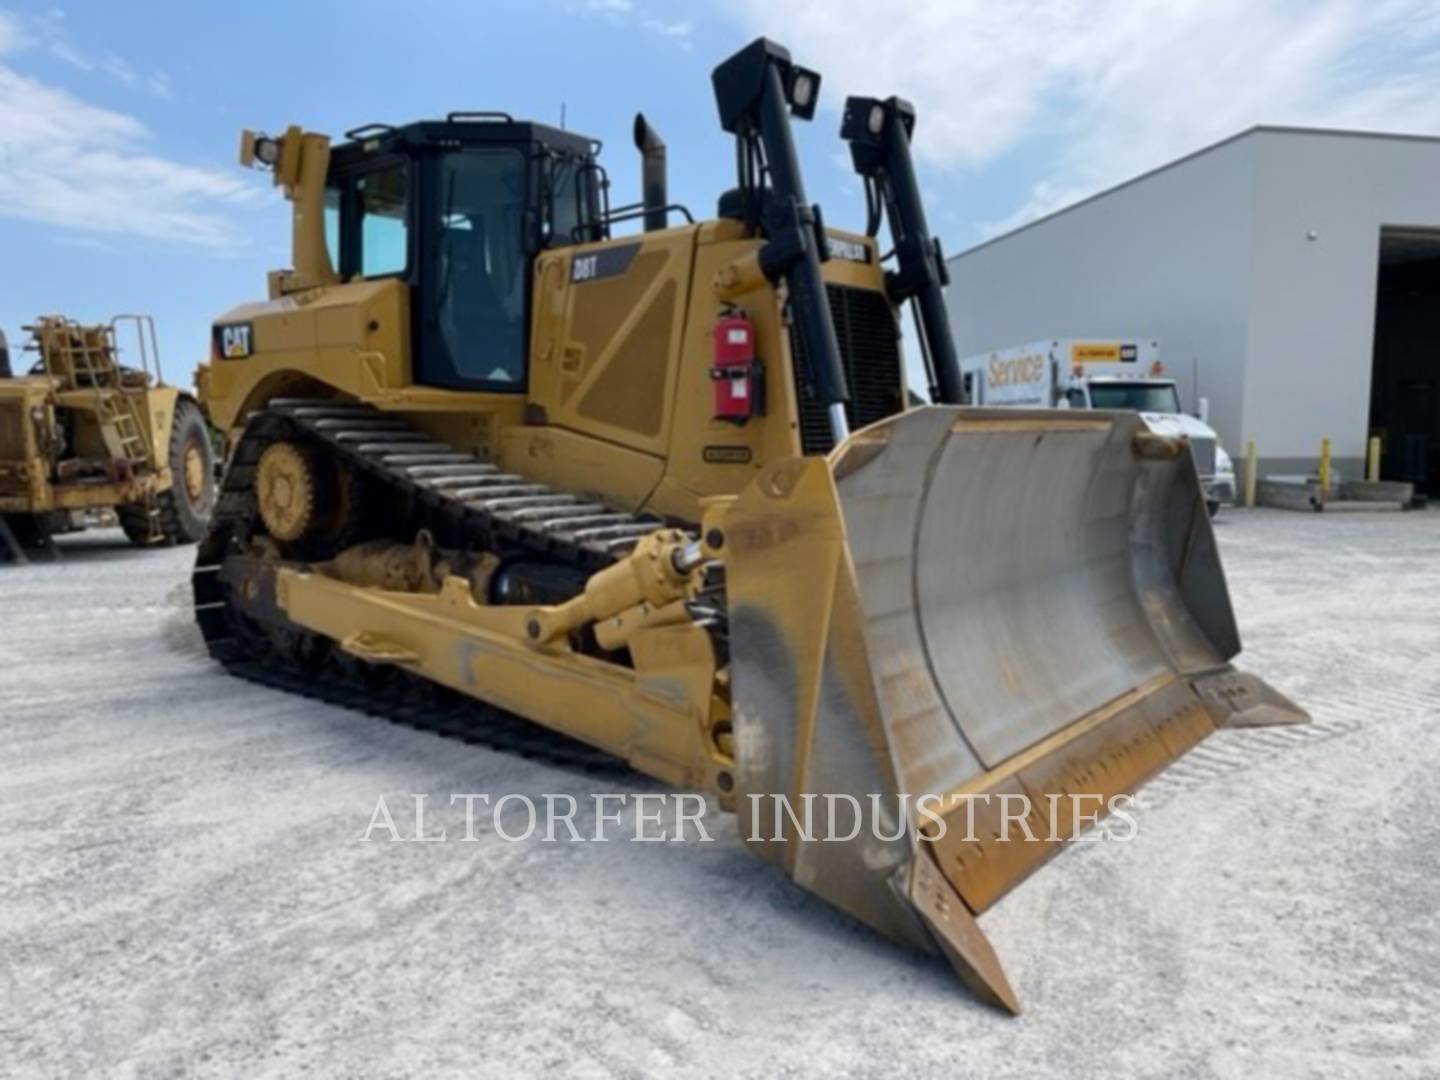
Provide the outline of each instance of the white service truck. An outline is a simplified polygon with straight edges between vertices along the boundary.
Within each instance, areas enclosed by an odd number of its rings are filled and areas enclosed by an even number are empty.
[[[978,405],[1041,408],[1069,408],[1137,411],[1152,430],[1165,435],[1182,435],[1188,438],[1206,502],[1212,516],[1222,504],[1235,502],[1236,484],[1233,464],[1207,420],[1207,403],[1202,397],[1196,416],[1182,412],[1176,381],[1165,374],[1157,342],[1140,339],[1075,339],[1044,340],[970,356],[960,362],[967,400]]]

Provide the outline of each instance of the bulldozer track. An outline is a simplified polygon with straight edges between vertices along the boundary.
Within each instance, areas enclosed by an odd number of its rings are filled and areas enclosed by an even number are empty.
[[[251,417],[226,469],[209,533],[199,546],[192,582],[195,615],[210,656],[239,678],[454,738],[593,773],[626,773],[629,768],[615,757],[490,705],[395,668],[381,668],[338,655],[326,639],[290,625],[283,643],[257,629],[235,606],[221,571],[228,557],[242,553],[258,514],[253,484],[261,452],[276,440],[320,445],[354,471],[413,501],[415,527],[432,529],[437,543],[466,550],[536,557],[591,573],[614,563],[664,521],[617,511],[603,504],[553,490],[430,437],[403,419],[361,404],[278,398]]]

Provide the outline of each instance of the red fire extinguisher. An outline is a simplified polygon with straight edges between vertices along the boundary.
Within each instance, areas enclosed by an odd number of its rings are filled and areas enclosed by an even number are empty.
[[[714,418],[742,424],[753,416],[763,415],[763,369],[756,357],[753,325],[745,314],[736,308],[723,310],[713,330],[713,365],[710,371],[712,381]]]

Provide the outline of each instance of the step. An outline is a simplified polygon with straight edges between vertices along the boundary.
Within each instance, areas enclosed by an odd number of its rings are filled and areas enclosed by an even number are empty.
[[[467,456],[466,464],[438,465],[425,465],[408,468],[403,471],[409,476],[416,479],[453,477],[473,473],[493,474],[499,471],[496,466],[481,462]]]
[[[380,458],[381,464],[402,466],[413,465],[439,465],[464,463],[473,461],[471,455],[456,452],[444,453],[420,453],[404,453],[388,454]]]
[[[440,454],[453,451],[451,447],[446,443],[423,441],[394,440],[361,443],[355,447],[357,453],[369,455],[383,455],[399,450],[409,453],[419,453]],[[468,458],[470,455],[461,455]]]

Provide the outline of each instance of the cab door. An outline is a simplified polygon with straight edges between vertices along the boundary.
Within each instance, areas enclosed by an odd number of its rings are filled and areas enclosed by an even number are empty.
[[[532,214],[528,214],[527,156],[517,147],[500,145],[448,151],[429,158],[422,174],[421,252],[427,271],[418,282],[417,381],[423,385],[464,390],[524,393],[527,382],[527,342]]]

